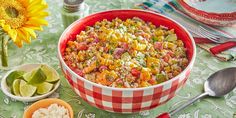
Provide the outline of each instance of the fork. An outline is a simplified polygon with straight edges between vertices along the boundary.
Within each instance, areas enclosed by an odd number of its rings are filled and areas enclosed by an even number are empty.
[[[184,26],[192,33],[204,38],[206,38],[216,43],[225,43],[231,41],[236,41],[236,38],[231,38],[217,34],[210,31],[209,31],[203,27],[202,26],[196,27],[198,28],[194,27],[193,27],[189,25],[181,24]]]
[[[231,41],[235,41],[236,43],[236,38],[231,38],[217,34],[210,31],[201,26],[199,26],[200,33],[203,34],[201,35],[209,39],[210,40],[211,40],[216,43],[223,43]]]
[[[201,26],[197,27],[197,28],[190,25],[185,24],[181,24],[184,26],[192,33],[201,37],[206,38],[216,43],[219,43],[220,45],[215,46],[211,48],[210,49],[211,53],[214,54],[214,55],[231,48],[235,46],[236,46],[236,38],[231,38],[219,35],[210,31],[209,31],[203,27]]]
[[[209,31],[203,27],[201,26],[199,26],[202,32],[206,32],[201,34],[203,35],[203,36],[216,43],[220,43],[220,45],[215,46],[209,49],[210,50],[213,55],[214,53],[214,55],[226,50],[236,46],[236,38],[230,38],[214,33]]]

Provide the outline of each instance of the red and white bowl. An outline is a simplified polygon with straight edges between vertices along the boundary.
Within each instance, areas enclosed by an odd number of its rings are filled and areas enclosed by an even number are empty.
[[[145,110],[149,110],[167,102],[169,100],[174,97],[176,92],[181,89],[184,84],[189,76],[191,68],[192,69],[196,54],[196,49],[194,41],[192,37],[188,31],[182,26],[180,24],[169,18],[160,14],[155,13],[141,10],[112,10],[93,14],[81,19],[76,21],[65,30],[61,36],[58,43],[58,56],[61,66],[66,78],[71,86],[78,95],[91,105],[98,108],[108,111],[112,112],[129,113],[137,112]],[[189,65],[177,76],[167,81],[157,85],[143,88],[114,88],[101,85],[92,82],[87,80],[80,76],[70,69],[64,61],[62,57],[64,51],[66,47],[66,43],[70,40],[75,39],[76,35],[80,32],[85,29],[86,26],[90,26],[94,25],[96,21],[100,21],[104,19],[112,20],[117,17],[123,20],[134,17],[139,17],[145,21],[149,21],[158,26],[160,25],[175,29],[177,35],[184,43],[187,49],[187,53],[189,61]]]

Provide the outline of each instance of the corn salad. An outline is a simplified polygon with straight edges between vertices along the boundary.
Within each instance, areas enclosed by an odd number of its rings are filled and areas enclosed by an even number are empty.
[[[176,35],[173,29],[169,29],[163,26],[158,27],[149,22],[145,22],[139,18],[135,17],[123,21],[118,18],[109,21],[106,19],[95,23],[95,25],[86,27],[85,31],[82,31],[77,35],[75,40],[71,40],[67,42],[67,46],[63,55],[64,60],[71,69],[79,75],[90,81],[106,86],[122,88],[135,88],[151,86],[164,82],[178,75],[188,64],[188,60],[186,56],[186,50],[182,41]]]

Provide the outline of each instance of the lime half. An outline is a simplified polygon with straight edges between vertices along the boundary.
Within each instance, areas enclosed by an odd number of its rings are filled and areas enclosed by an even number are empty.
[[[45,94],[51,91],[53,87],[53,84],[47,82],[43,82],[43,83],[37,85],[37,94]]]
[[[18,79],[15,79],[12,85],[12,93],[17,96],[20,96],[20,90],[19,92],[20,85],[20,81],[22,80]]]
[[[49,67],[45,65],[42,65],[41,68],[43,72],[44,72],[47,77],[46,81],[49,82],[55,82],[59,80],[59,76],[54,72],[54,70]]]
[[[20,90],[20,95],[24,97],[29,97],[33,96],[37,89],[38,88],[34,86],[26,83],[24,80],[21,80],[20,83],[20,87],[19,92]]]

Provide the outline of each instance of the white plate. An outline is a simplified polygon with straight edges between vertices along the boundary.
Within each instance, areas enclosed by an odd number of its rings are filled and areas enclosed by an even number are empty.
[[[6,74],[2,79],[1,84],[1,88],[4,94],[16,100],[24,102],[31,102],[39,100],[44,98],[50,95],[58,88],[60,84],[60,80],[56,83],[55,83],[54,87],[51,91],[47,93],[42,95],[38,95],[30,97],[26,97],[16,96],[11,93],[10,89],[7,84],[6,81],[7,76],[12,72],[16,70],[22,70],[28,72],[40,66],[41,65],[45,65],[53,69],[55,74],[59,77],[59,75],[56,70],[49,66],[45,64],[24,64],[26,65],[22,65],[15,68],[6,73]]]
[[[216,13],[229,13],[236,12],[236,0],[204,0],[201,2],[193,2],[193,0],[184,0],[186,3],[192,7],[197,9],[200,10],[207,12]]]
[[[179,4],[180,5],[181,5],[185,12],[194,19],[207,24],[217,26],[231,26],[235,24],[236,24],[236,0],[202,0],[202,2],[199,2],[199,0],[177,0]]]

